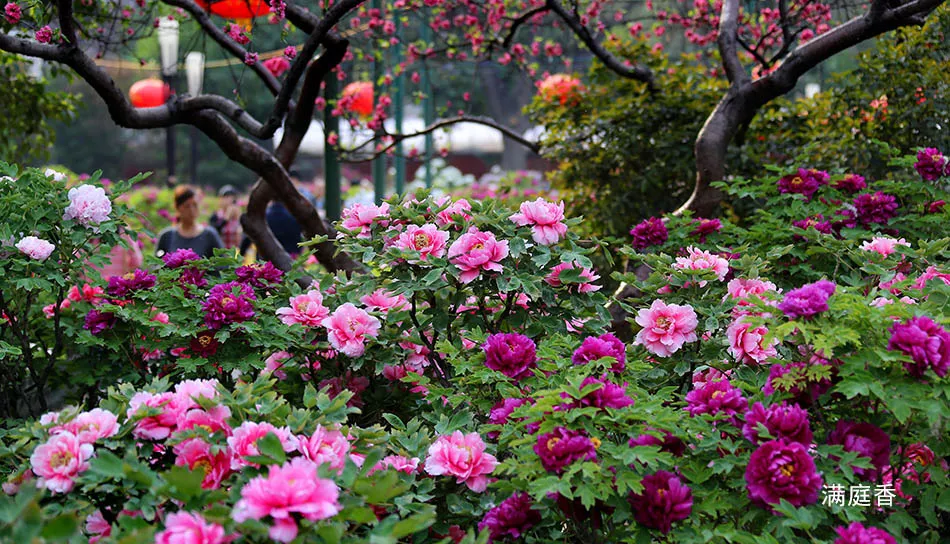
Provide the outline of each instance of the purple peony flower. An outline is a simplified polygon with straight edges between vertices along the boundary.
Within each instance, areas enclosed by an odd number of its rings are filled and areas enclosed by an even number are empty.
[[[87,330],[93,335],[99,335],[104,331],[110,329],[115,325],[116,319],[114,314],[110,312],[104,312],[94,309],[92,309],[86,314],[83,328]]]
[[[894,196],[878,191],[872,194],[860,194],[852,201],[856,210],[856,218],[862,225],[866,226],[873,223],[882,224],[886,224],[889,220],[897,215],[896,211],[899,206],[897,200]]]
[[[622,387],[615,384],[608,380],[606,376],[599,379],[591,376],[584,379],[581,385],[581,391],[589,385],[600,384],[602,387],[585,395],[582,398],[561,406],[566,409],[584,407],[613,408],[617,409],[632,405],[635,403],[626,393],[625,388],[626,384]],[[569,398],[569,395],[562,393],[562,397]]]
[[[496,404],[490,409],[488,423],[498,425],[506,425],[509,421],[509,417],[514,410],[521,406],[531,403],[531,400],[526,398],[506,398]],[[491,431],[486,436],[491,439],[496,439],[500,433],[497,431]]]
[[[535,343],[529,337],[515,333],[498,333],[488,337],[482,347],[486,357],[486,366],[516,380],[520,380],[531,375],[531,370],[535,365],[537,359]]]
[[[208,283],[205,277],[205,271],[197,268],[185,268],[182,272],[178,280],[179,284],[184,292],[186,297],[192,298],[193,294],[193,289],[204,288]]]
[[[790,319],[802,318],[808,319],[829,309],[827,302],[836,289],[836,284],[827,280],[820,281],[808,284],[788,292],[778,307]]]
[[[256,298],[252,289],[248,285],[233,281],[212,287],[202,307],[205,314],[204,322],[207,328],[211,330],[217,330],[228,324],[246,321],[252,318],[255,314],[252,302]]]
[[[577,431],[558,426],[553,431],[539,436],[533,450],[539,457],[543,468],[549,472],[560,474],[564,472],[567,466],[579,460],[585,460],[592,461],[596,460],[596,444],[582,431]]]
[[[897,323],[890,328],[891,336],[888,343],[888,350],[899,351],[909,356],[914,361],[904,363],[905,368],[910,375],[921,378],[929,367],[940,377],[945,376],[950,368],[950,334],[941,326],[928,317],[924,316],[909,318],[904,324]]]
[[[895,538],[885,531],[875,527],[865,527],[859,522],[853,522],[847,527],[841,526],[836,528],[838,537],[832,544],[896,544]]]
[[[616,363],[611,366],[610,370],[614,372],[622,372],[625,366],[625,345],[616,337],[608,332],[598,337],[587,337],[573,354],[572,361],[575,365],[581,365],[607,357],[611,357],[615,359]]]
[[[830,379],[826,378],[817,379],[812,377],[808,371],[811,366],[818,365],[831,366],[830,361],[814,355],[810,361],[798,361],[781,364],[771,365],[767,383],[763,388],[763,393],[769,397],[777,392],[790,394],[793,403],[808,406],[814,403],[816,399],[829,390],[832,384]],[[790,384],[780,383],[779,382],[790,382]]]
[[[155,286],[156,282],[156,277],[141,269],[137,269],[132,272],[119,276],[111,276],[108,281],[107,291],[110,295],[118,297],[126,297],[131,293],[139,290],[148,289]]]
[[[880,428],[872,424],[841,420],[837,424],[835,428],[828,436],[828,443],[832,445],[842,445],[845,451],[858,453],[861,457],[869,457],[874,468],[868,469],[857,467],[852,467],[855,474],[866,481],[876,481],[879,474],[890,465],[890,440],[887,434]]]
[[[729,416],[731,422],[735,423],[737,415],[745,412],[748,408],[748,402],[743,396],[740,390],[731,384],[728,379],[713,380],[694,384],[694,389],[687,393],[686,398],[687,405],[686,410],[693,416],[704,414]]]
[[[831,222],[825,220],[824,216],[820,214],[804,219],[793,221],[792,226],[804,230],[813,229],[819,233],[830,234],[832,233],[832,226]]]
[[[778,186],[780,193],[786,193],[801,194],[805,196],[806,200],[810,200],[815,192],[823,185],[828,184],[829,176],[827,172],[811,169],[803,169],[799,168],[797,173],[788,175],[781,178],[778,182]]]
[[[497,506],[488,511],[478,526],[479,531],[489,530],[489,542],[509,537],[517,539],[532,527],[541,522],[541,514],[532,508],[533,503],[529,495],[523,492],[517,492]]]
[[[855,193],[866,188],[867,184],[864,177],[856,174],[847,174],[841,179],[837,181],[833,184],[833,187],[842,191],[850,193]]]
[[[691,232],[691,236],[697,236],[700,243],[705,243],[708,236],[722,229],[722,222],[718,219],[710,219],[698,218],[692,222],[698,226]]]
[[[950,162],[937,148],[927,148],[917,152],[917,161],[914,166],[920,176],[927,181],[934,181],[945,175],[946,172],[950,172]]]
[[[659,471],[643,478],[641,482],[644,488],[639,494],[630,493],[628,500],[632,508],[636,521],[649,528],[658,530],[665,534],[670,532],[672,522],[679,521],[685,519],[691,514],[693,502],[691,491],[675,474],[665,471]]]
[[[803,506],[815,503],[823,483],[821,476],[817,472],[815,464],[806,447],[799,443],[773,440],[763,444],[753,452],[746,468],[745,477],[749,498],[755,503],[763,506],[776,505],[783,499],[795,506]]]
[[[633,247],[637,250],[642,250],[655,245],[660,245],[666,242],[668,238],[668,230],[662,219],[655,217],[651,217],[636,225],[629,233],[633,238]]]
[[[759,402],[755,402],[745,416],[745,424],[742,430],[743,436],[755,444],[760,444],[766,440],[760,436],[758,426],[760,424],[764,425],[772,439],[782,439],[793,442],[797,442],[807,447],[812,443],[813,435],[811,430],[807,411],[796,405],[789,405],[784,402],[777,404],[773,404],[766,408]]]
[[[667,452],[676,457],[682,456],[686,450],[686,445],[683,441],[664,430],[662,439],[650,434],[642,434],[630,439],[628,443],[629,447],[646,446],[659,446],[661,452]]]
[[[262,264],[254,264],[238,267],[235,272],[239,282],[247,284],[259,289],[263,289],[280,283],[284,273],[270,262],[267,261]]]
[[[167,268],[174,269],[181,267],[188,262],[200,260],[201,257],[191,249],[187,248],[183,248],[162,256],[162,260]]]

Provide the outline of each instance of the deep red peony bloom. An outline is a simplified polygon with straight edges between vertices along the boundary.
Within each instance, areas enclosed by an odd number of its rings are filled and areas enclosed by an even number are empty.
[[[644,489],[638,494],[630,494],[628,500],[631,505],[635,519],[641,524],[647,527],[658,530],[665,534],[670,532],[672,522],[685,519],[691,514],[693,502],[690,488],[683,483],[676,475],[666,471],[659,471],[643,478],[642,483]]]

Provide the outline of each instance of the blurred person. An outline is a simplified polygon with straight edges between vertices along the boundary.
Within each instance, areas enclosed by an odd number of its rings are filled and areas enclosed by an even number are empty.
[[[217,230],[221,238],[225,248],[234,248],[240,245],[242,237],[242,229],[240,221],[241,207],[238,203],[239,192],[231,185],[226,185],[218,191],[219,201],[219,209],[214,212],[209,220],[210,226]]]
[[[302,227],[281,201],[273,201],[266,211],[266,219],[269,227],[285,251],[294,258],[300,253],[299,243],[303,240]],[[297,190],[317,208],[317,198],[302,186],[299,173],[295,170],[291,170],[289,174]]]
[[[179,249],[190,249],[203,258],[212,257],[214,249],[225,247],[216,229],[198,222],[199,211],[198,195],[195,189],[187,185],[179,185],[174,192],[174,203],[177,215],[175,224],[163,230],[159,236],[156,251],[159,257]]]

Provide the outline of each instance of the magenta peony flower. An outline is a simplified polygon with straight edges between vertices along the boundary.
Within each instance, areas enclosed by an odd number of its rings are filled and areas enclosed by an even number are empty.
[[[318,385],[318,390],[327,387],[330,398],[334,398],[344,391],[348,391],[352,393],[352,397],[347,402],[347,406],[354,407],[360,407],[364,404],[360,394],[369,387],[369,380],[364,376],[357,376],[353,374],[351,370],[347,370],[343,376],[337,376],[333,378],[320,381]],[[319,364],[318,363],[313,370],[319,370]]]
[[[687,404],[686,410],[693,416],[708,414],[715,416],[730,416],[729,420],[735,424],[737,415],[745,412],[748,406],[748,402],[737,387],[733,386],[727,378],[699,383],[694,383],[694,388],[685,397]]]
[[[487,475],[491,473],[498,464],[495,457],[485,452],[485,444],[477,433],[464,434],[456,430],[452,435],[442,435],[428,448],[428,455],[425,461],[425,471],[429,474],[434,476],[447,475],[456,477],[457,483],[465,483],[468,488],[479,493],[486,489],[488,481]]]
[[[192,470],[200,470],[205,473],[201,484],[202,489],[218,489],[223,481],[231,474],[232,453],[229,448],[216,448],[213,454],[211,444],[197,438],[192,438],[175,445],[173,450],[176,456],[175,466],[185,466]]]
[[[692,246],[688,246],[686,257],[677,257],[675,262],[673,268],[679,270],[704,271],[709,271],[713,272],[719,281],[723,281],[729,271],[729,265],[727,260],[719,256]],[[697,283],[701,288],[707,284],[707,280],[701,280]]]
[[[763,506],[776,505],[783,499],[798,507],[815,503],[823,483],[822,477],[818,474],[813,460],[805,446],[797,442],[788,442],[780,440],[772,440],[763,444],[752,453],[745,474],[749,498],[755,503]]]
[[[350,445],[348,440],[340,431],[328,429],[318,424],[315,430],[310,437],[303,435],[298,436],[299,444],[298,449],[306,458],[312,461],[318,466],[326,464],[333,470],[342,471],[350,450]]]
[[[708,236],[721,230],[722,224],[719,219],[713,219],[697,218],[692,222],[698,226],[689,234],[698,237],[700,243],[705,243]]]
[[[256,464],[248,461],[244,458],[260,455],[260,451],[257,445],[258,440],[269,434],[275,434],[280,442],[283,450],[288,453],[297,450],[299,446],[299,440],[292,433],[288,427],[278,427],[266,422],[259,423],[250,421],[246,421],[234,430],[232,436],[228,437],[227,442],[233,453],[231,465],[232,470],[239,470],[246,466],[259,466]]]
[[[833,226],[831,222],[826,220],[822,214],[817,214],[817,215],[804,219],[792,221],[792,226],[806,231],[809,229],[813,229],[819,233],[828,234],[832,234],[833,230]],[[805,238],[796,234],[796,239],[803,239]]]
[[[639,251],[655,245],[661,245],[667,241],[668,237],[668,231],[666,226],[662,219],[656,217],[652,217],[643,221],[634,227],[629,234],[633,237],[633,248]]]
[[[853,522],[847,527],[841,526],[836,528],[838,537],[832,544],[896,544],[895,538],[885,531],[875,527],[865,527],[859,522]]]
[[[286,58],[291,60],[295,58],[297,54],[297,51],[295,46],[289,45],[284,49],[284,53],[283,53]]]
[[[926,181],[935,181],[950,171],[950,162],[937,148],[925,148],[917,153],[917,162],[913,165],[919,175]]]
[[[211,330],[217,330],[228,324],[243,322],[249,320],[254,317],[255,313],[252,301],[257,300],[251,287],[242,283],[234,281],[213,286],[209,292],[207,300],[203,304],[202,308],[205,313],[204,321],[207,328]]]
[[[799,361],[782,364],[776,364],[770,367],[768,382],[763,388],[763,394],[770,396],[777,392],[790,394],[792,402],[806,406],[810,405],[820,396],[829,390],[832,384],[830,379],[826,378],[818,379],[810,377],[809,368],[814,365],[832,366],[830,362],[814,355],[810,361]],[[780,384],[778,380],[790,381],[793,385]]]
[[[937,270],[935,266],[929,266],[914,282],[912,288],[921,290],[924,289],[931,280],[939,278],[945,285],[950,285],[950,274],[942,273]],[[895,277],[895,282],[900,280],[897,279],[899,276],[901,280],[905,279],[902,274],[898,273]],[[899,294],[899,292],[895,292],[895,294]]]
[[[685,343],[696,341],[697,337],[695,331],[698,325],[698,320],[695,312],[691,306],[685,305],[667,304],[657,298],[648,309],[640,309],[634,321],[643,328],[637,335],[633,345],[642,345],[650,352],[661,357],[668,357],[680,349]]]
[[[184,292],[186,298],[193,298],[194,295],[193,290],[207,286],[208,282],[205,276],[205,271],[198,268],[185,268],[182,272],[178,280],[178,282]]]
[[[174,393],[166,392],[157,394],[142,391],[135,394],[130,400],[126,415],[130,419],[138,419],[132,432],[135,437],[148,440],[165,440],[176,427],[178,419],[182,412],[184,407],[180,405]],[[158,409],[159,413],[155,415],[149,415],[138,420],[148,409]]]
[[[567,285],[569,291],[575,291],[581,293],[587,293],[599,291],[602,286],[592,284],[601,277],[595,274],[592,269],[583,267],[576,261],[573,262],[563,262],[552,268],[549,274],[545,277],[544,281],[555,288]],[[579,270],[580,282],[568,283],[561,282],[561,274],[568,270],[572,271]]]
[[[808,319],[829,309],[827,301],[836,292],[836,283],[826,280],[820,281],[808,284],[788,292],[778,306],[788,318],[793,319],[799,318]]]
[[[888,237],[873,237],[872,240],[863,242],[860,248],[865,251],[875,252],[886,258],[897,251],[898,246],[910,247],[910,245],[904,238],[896,239]]]
[[[471,211],[471,204],[465,199],[458,199],[450,204],[444,209],[436,213],[435,222],[440,227],[451,225],[457,220],[467,221],[471,219],[471,215],[466,212]],[[447,196],[438,198],[435,202],[437,206],[442,206],[451,198]]]
[[[116,318],[114,314],[110,312],[102,312],[93,308],[85,315],[83,328],[87,330],[94,336],[98,335],[114,326],[116,322]]]
[[[855,193],[866,188],[867,184],[864,177],[856,174],[846,174],[843,178],[833,183],[832,186],[839,190],[850,193]]]
[[[941,199],[928,203],[924,212],[931,214],[941,213],[946,205],[946,201]]]
[[[386,314],[391,310],[398,311],[408,308],[409,304],[406,298],[402,295],[396,295],[384,289],[377,289],[370,294],[360,298],[360,302],[365,305],[368,310],[379,312]]]
[[[841,420],[837,424],[835,428],[828,436],[828,444],[843,446],[844,450],[857,453],[861,456],[870,458],[872,464],[875,468],[869,469],[857,467],[852,467],[856,475],[867,481],[876,481],[878,476],[890,463],[890,440],[887,434],[880,428],[872,424]]]
[[[587,435],[584,431],[574,431],[560,426],[550,432],[538,436],[534,449],[539,458],[544,469],[555,474],[562,474],[567,466],[579,460],[596,461],[596,445]]]
[[[362,239],[368,239],[372,238],[371,229],[374,222],[384,226],[388,225],[389,203],[384,203],[379,206],[368,204],[360,204],[358,203],[342,211],[341,227],[351,231],[357,231],[356,237]],[[342,236],[341,232],[338,237]]]
[[[691,514],[693,502],[691,491],[675,474],[662,470],[642,478],[643,490],[638,494],[631,493],[628,498],[637,522],[651,529],[656,529],[665,534],[670,532],[672,522],[684,520]]]
[[[264,60],[262,64],[273,76],[278,78],[286,72],[290,67],[290,63],[288,59],[282,56],[280,57],[275,57]]]
[[[180,511],[168,515],[164,522],[165,529],[155,535],[155,544],[227,544],[231,539],[226,535],[223,526],[207,522],[200,514],[184,511]]]
[[[856,210],[856,219],[864,226],[875,223],[880,224],[886,224],[889,220],[897,215],[896,212],[899,206],[897,200],[894,196],[878,191],[872,194],[862,194],[855,197],[853,204]]]
[[[153,288],[156,283],[156,277],[142,269],[137,268],[132,272],[127,273],[121,276],[113,276],[109,277],[107,291],[112,296],[124,298],[136,291]]]
[[[74,434],[67,432],[61,432],[50,437],[48,441],[36,447],[30,458],[32,471],[38,478],[37,487],[47,489],[55,493],[68,493],[74,486],[76,477],[89,468],[88,460],[93,454],[93,445],[81,442]]]
[[[283,271],[277,268],[270,261],[266,261],[262,264],[256,263],[239,267],[235,271],[237,277],[239,282],[247,284],[254,288],[263,289],[278,285],[281,281],[283,277]]]
[[[258,63],[259,59],[259,54],[255,52],[245,52],[244,63],[249,66],[252,66]]]
[[[328,329],[328,338],[333,348],[351,357],[361,356],[365,350],[365,343],[368,337],[374,338],[378,336],[380,325],[379,320],[350,303],[346,303],[336,309],[333,314],[323,320],[322,325]]]
[[[755,402],[745,415],[745,424],[742,429],[743,436],[755,444],[760,444],[767,439],[760,436],[758,426],[760,424],[764,425],[772,439],[780,439],[793,442],[797,442],[807,447],[812,444],[813,437],[807,411],[796,405],[789,405],[784,402],[777,404],[773,404],[766,408],[759,402]]]
[[[92,410],[80,413],[72,420],[60,426],[55,427],[50,430],[51,435],[67,432],[73,434],[83,444],[92,444],[101,439],[108,438],[116,434],[119,428],[116,415],[104,409],[96,408]]]
[[[55,249],[55,245],[45,240],[32,236],[26,236],[16,243],[15,247],[24,254],[35,260],[44,261],[48,258]]]
[[[801,194],[805,196],[806,200],[810,200],[815,192],[823,185],[828,184],[829,176],[827,172],[810,169],[799,168],[797,173],[788,175],[781,178],[778,182],[779,193],[786,193]]]
[[[532,508],[533,503],[529,495],[523,492],[517,492],[487,512],[478,525],[478,530],[483,531],[487,529],[489,533],[489,543],[507,538],[518,539],[527,531],[535,525],[541,522],[541,514]]]
[[[890,328],[891,336],[888,343],[889,350],[902,352],[911,358],[913,362],[905,362],[904,366],[908,373],[917,378],[923,377],[927,369],[932,369],[937,376],[941,377],[945,376],[950,368],[950,334],[941,326],[925,315],[909,318],[904,324],[896,323]]]
[[[668,431],[663,430],[663,439],[650,434],[642,434],[631,438],[628,443],[629,447],[646,446],[659,446],[661,452],[666,452],[676,457],[682,456],[686,452],[687,446],[682,440],[674,436]],[[651,428],[647,430],[656,430]]]
[[[534,202],[527,201],[520,204],[519,213],[513,214],[509,219],[518,226],[531,226],[533,240],[540,245],[551,245],[556,243],[566,234],[567,226],[564,222],[564,202],[552,203],[538,197]]]
[[[189,262],[199,260],[202,258],[190,248],[182,248],[170,253],[167,253],[162,256],[162,260],[167,268],[174,269],[178,268]]]
[[[280,467],[276,466],[269,467],[268,475],[255,477],[241,489],[241,498],[237,503],[232,513],[232,518],[239,523],[249,519],[261,520],[269,515],[274,521],[269,531],[270,538],[279,542],[290,542],[297,536],[298,528],[295,515],[312,521],[326,519],[334,516],[342,510],[342,506],[338,503],[339,489],[333,481],[318,477],[316,464],[304,458],[294,458]]]
[[[16,3],[12,2],[8,2],[4,7],[4,16],[7,23],[11,25],[15,25],[18,24],[22,16],[22,10],[20,6]]]
[[[508,424],[511,413],[520,406],[530,404],[532,401],[526,398],[506,398],[497,403],[490,409],[488,423],[496,425],[504,425]],[[489,439],[495,440],[500,434],[498,431],[493,431],[486,434]]]
[[[323,295],[317,290],[311,290],[304,294],[289,298],[290,307],[282,307],[277,310],[276,314],[284,324],[289,325],[299,324],[305,327],[316,327],[321,325],[324,319],[329,316],[329,309],[322,305]]]
[[[48,25],[46,25],[36,30],[35,35],[35,39],[40,43],[47,44],[52,41],[53,33],[52,28]]]
[[[482,271],[502,272],[503,268],[500,262],[509,255],[508,241],[497,241],[493,233],[480,231],[475,227],[471,227],[469,231],[458,238],[449,248],[448,257],[461,271],[459,278],[463,283],[469,283],[478,277]]]
[[[738,362],[748,364],[759,364],[765,361],[770,357],[775,357],[777,353],[775,346],[780,342],[775,338],[766,344],[765,339],[769,329],[762,325],[754,327],[749,323],[745,317],[739,317],[730,324],[726,331],[730,345],[728,351]]]
[[[615,363],[611,366],[610,370],[614,372],[622,372],[625,367],[625,363],[626,359],[625,354],[626,346],[616,337],[608,332],[598,337],[588,337],[583,341],[581,345],[572,355],[572,362],[576,365],[581,365],[604,358],[609,357],[614,359]]]
[[[596,384],[601,385],[600,388],[585,395],[581,398],[573,401],[563,406],[567,409],[585,407],[612,408],[618,409],[635,404],[634,400],[626,394],[626,384],[622,387],[613,383],[605,376],[599,379],[590,375],[582,381],[580,389],[582,390],[588,386]],[[566,393],[562,393],[562,397],[569,398]]]
[[[65,210],[63,220],[73,220],[86,227],[97,225],[108,220],[112,209],[111,203],[103,188],[88,185],[83,185],[70,189],[68,193],[70,204]]]
[[[498,333],[488,337],[482,347],[486,358],[485,363],[488,368],[498,371],[515,380],[520,380],[532,375],[531,370],[535,365],[537,359],[535,343],[529,337],[515,333]]]
[[[429,257],[440,258],[445,255],[449,232],[440,230],[436,225],[426,224],[422,226],[410,225],[394,240],[393,247],[406,251],[418,252],[418,258],[410,258],[407,262],[416,264],[426,262]]]

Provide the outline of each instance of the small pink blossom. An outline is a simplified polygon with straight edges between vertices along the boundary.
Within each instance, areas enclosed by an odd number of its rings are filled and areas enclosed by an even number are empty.
[[[485,452],[485,444],[477,433],[470,433],[465,435],[460,431],[456,431],[451,435],[442,435],[428,448],[428,455],[425,462],[425,469],[428,474],[436,476],[443,475],[448,475],[456,477],[458,483],[465,483],[472,491],[481,492],[486,489],[488,481],[487,474],[491,473],[498,464],[495,457]]]
[[[227,442],[233,453],[231,464],[231,470],[239,470],[244,466],[258,466],[246,460],[246,457],[261,455],[256,442],[269,433],[276,435],[280,441],[284,451],[289,453],[298,449],[299,441],[291,432],[289,428],[285,427],[278,428],[267,422],[260,423],[247,421],[233,431]]]
[[[743,299],[747,299],[753,296],[757,296],[769,292],[776,292],[777,288],[773,282],[757,279],[735,278],[729,281],[727,285],[727,296],[722,299],[725,301],[727,297],[735,300],[739,300],[738,304],[743,304]]]
[[[85,532],[90,535],[89,540],[89,544],[95,544],[102,539],[111,535],[111,525],[105,520],[101,510],[97,510],[86,517],[85,524]]]
[[[408,303],[407,299],[402,295],[395,295],[384,289],[378,289],[369,294],[360,298],[360,302],[366,306],[368,310],[381,312],[382,313],[387,313],[391,310],[399,311],[407,307]]]
[[[317,427],[310,437],[303,435],[298,436],[299,444],[298,449],[303,456],[313,462],[318,466],[326,464],[333,470],[342,471],[350,449],[349,441],[340,431],[325,428],[317,424]]]
[[[903,238],[897,239],[886,237],[874,237],[871,241],[866,241],[861,245],[861,249],[865,251],[875,252],[886,258],[897,251],[897,246],[903,246],[908,247],[911,245]]]
[[[375,221],[383,225],[387,224],[381,220],[388,217],[389,211],[389,203],[384,203],[379,206],[368,204],[356,204],[351,207],[344,210],[342,214],[342,218],[341,227],[351,231],[358,231],[357,238],[363,239],[367,239],[371,238],[371,227]]]
[[[180,511],[168,515],[164,522],[165,529],[155,535],[155,544],[225,544],[231,540],[225,533],[224,529],[221,525],[207,522],[200,514],[184,511]]]
[[[69,189],[68,196],[70,203],[64,213],[63,220],[73,220],[86,227],[97,225],[109,219],[112,208],[110,200],[101,187],[86,184]]]
[[[461,271],[459,279],[464,283],[469,283],[478,277],[482,271],[502,272],[503,268],[500,262],[509,255],[508,241],[497,241],[493,233],[480,231],[476,227],[472,227],[469,231],[458,238],[449,248],[448,257]]]
[[[127,411],[127,417],[131,419],[150,409],[157,409],[161,412],[156,415],[149,415],[137,421],[132,433],[137,438],[152,440],[163,440],[169,436],[176,426],[178,417],[181,412],[172,402],[176,396],[170,392],[155,394],[148,392],[138,392],[131,398],[129,407]]]
[[[416,259],[408,259],[408,262],[413,263],[425,262],[430,257],[438,258],[444,256],[449,233],[438,229],[437,225],[427,224],[422,226],[410,225],[395,240],[393,247],[398,249],[418,252],[420,256]]]
[[[685,343],[696,341],[697,337],[695,331],[698,325],[698,318],[692,307],[688,305],[665,304],[662,300],[656,299],[649,308],[639,310],[635,322],[643,328],[637,335],[633,345],[642,345],[650,352],[661,357],[668,357],[680,349]]]
[[[7,23],[11,25],[15,25],[18,24],[22,16],[22,9],[17,3],[13,2],[7,2],[4,8],[4,16]]]
[[[361,356],[365,350],[365,342],[368,336],[374,338],[378,336],[380,325],[379,320],[350,303],[346,303],[335,310],[331,316],[324,319],[321,324],[328,329],[328,338],[333,348],[351,357]]]
[[[37,487],[47,489],[55,493],[67,493],[74,487],[76,477],[89,468],[88,460],[94,454],[93,444],[83,443],[74,434],[67,432],[63,432],[52,436],[46,443],[37,446],[30,458],[32,471],[38,477]]]
[[[567,284],[570,290],[575,290],[580,293],[589,293],[599,291],[603,287],[592,283],[601,277],[588,268],[582,267],[579,262],[574,262],[563,262],[552,268],[550,273],[545,277],[544,281],[553,287],[560,287],[562,283],[560,276],[565,271],[579,269],[580,271],[579,275],[583,281],[576,283]]]
[[[400,455],[390,455],[385,457],[370,470],[369,474],[382,470],[391,469],[408,474],[415,474],[418,470],[420,459],[415,457],[411,459]]]
[[[49,25],[46,25],[36,30],[35,35],[35,39],[40,43],[46,44],[51,42],[53,37],[53,31]]]
[[[719,281],[723,281],[729,270],[729,265],[727,260],[719,256],[692,246],[688,246],[686,257],[678,257],[672,267],[679,270],[708,271],[713,271],[716,277]],[[706,280],[702,280],[697,283],[701,288],[707,284]]]
[[[508,219],[520,226],[532,226],[532,237],[535,242],[542,245],[549,245],[557,243],[566,233],[568,227],[564,222],[564,202],[552,203],[538,197],[534,202],[523,202],[520,206],[519,213],[514,214]]]
[[[51,255],[55,248],[55,245],[45,240],[32,236],[26,236],[14,245],[14,246],[24,254],[35,260],[44,261]]]
[[[293,355],[286,351],[277,351],[269,356],[265,361],[265,372],[269,372],[280,380],[285,380],[287,376],[286,372],[282,368],[286,360],[291,358]]]
[[[65,432],[75,435],[82,444],[92,444],[98,440],[114,436],[118,431],[117,416],[111,412],[98,408],[89,411],[80,413],[72,420],[61,426],[55,427],[49,431],[53,435]]]
[[[471,204],[465,199],[458,199],[450,204],[444,209],[436,214],[435,222],[438,226],[443,227],[451,224],[458,219],[465,221],[471,220],[471,215],[465,212],[471,211]],[[439,206],[443,205],[448,197],[444,197],[435,201]]]
[[[765,339],[769,329],[762,325],[753,327],[745,317],[739,317],[729,326],[726,331],[730,345],[728,349],[729,353],[739,362],[750,364],[762,363],[770,357],[775,357],[777,353],[775,347],[779,340],[774,338],[766,344]]]
[[[315,289],[289,299],[290,307],[285,307],[279,308],[276,312],[277,315],[284,324],[289,325],[299,324],[305,327],[316,327],[320,325],[322,321],[328,317],[329,313],[329,309],[323,306],[323,296],[319,291]]]
[[[218,489],[221,485],[222,481],[231,474],[232,454],[229,448],[218,448],[213,451],[210,444],[198,438],[193,438],[177,444],[174,448],[176,466],[185,466],[192,470],[200,470],[205,473],[201,485],[202,489]]]

